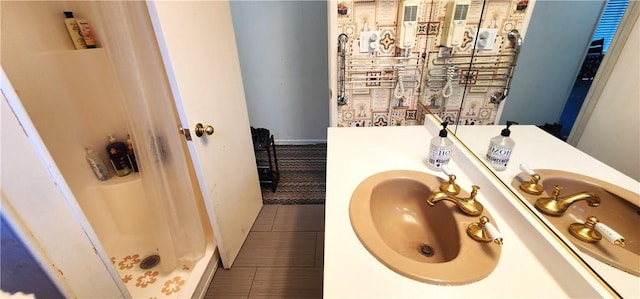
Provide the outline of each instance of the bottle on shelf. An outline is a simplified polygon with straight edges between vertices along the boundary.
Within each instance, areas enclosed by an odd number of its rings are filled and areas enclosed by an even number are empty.
[[[132,172],[131,168],[129,164],[127,153],[127,146],[122,142],[116,140],[113,135],[109,135],[109,144],[106,148],[108,154],[112,165],[117,175],[121,177],[129,174]]]
[[[81,37],[82,35],[83,41],[84,41],[87,48],[96,48],[96,43],[93,34],[89,25],[88,21],[79,19],[75,19],[78,26]]]
[[[77,21],[74,17],[73,12],[69,11],[64,11],[65,19],[64,21],[68,32],[71,39],[74,45],[75,49],[87,49],[87,46],[83,37],[80,31],[80,27],[77,22]]]
[[[85,147],[86,153],[86,159],[92,169],[98,180],[104,181],[110,178],[108,168],[102,159],[97,152],[93,151],[90,147]]]
[[[127,145],[127,151],[128,159],[133,171],[135,172],[139,172],[139,170],[134,150],[134,148],[132,140],[130,136],[128,133],[126,141]]]

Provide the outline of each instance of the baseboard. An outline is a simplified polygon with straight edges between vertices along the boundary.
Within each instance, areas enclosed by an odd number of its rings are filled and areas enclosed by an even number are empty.
[[[324,139],[275,139],[274,141],[276,145],[299,145],[318,144],[326,144],[328,140]]]

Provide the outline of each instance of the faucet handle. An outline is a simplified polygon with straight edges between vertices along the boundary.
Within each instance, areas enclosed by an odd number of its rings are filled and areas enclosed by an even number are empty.
[[[467,231],[468,235],[473,239],[477,241],[486,243],[493,242],[499,245],[503,245],[503,239],[500,233],[497,229],[489,220],[487,216],[483,216],[479,218],[479,222],[473,222],[468,226]]]
[[[452,195],[456,195],[460,193],[460,189],[461,190],[459,185],[455,183],[456,177],[451,171],[447,165],[442,165],[441,169],[448,177],[448,182],[442,182],[439,188],[440,190],[441,191]]]
[[[521,170],[531,176],[535,174],[535,172],[526,165],[524,164],[520,164],[519,167]]]
[[[597,222],[595,225],[595,229],[608,241],[613,244],[621,247],[625,247],[626,245],[625,241],[622,235],[621,235],[614,230],[608,226],[601,222]]]
[[[469,200],[475,200],[479,189],[480,189],[480,187],[476,185],[472,185],[472,190],[470,194]]]
[[[598,218],[594,216],[591,216],[586,219],[585,223],[574,223],[569,226],[569,232],[575,237],[584,242],[593,243],[600,241],[603,236],[612,244],[622,247],[626,246],[624,237],[608,226],[600,222]]]
[[[454,175],[453,174],[448,165],[442,165],[440,169],[448,176]]]
[[[439,188],[441,191],[452,195],[456,195],[460,193],[460,187],[456,182],[455,184],[456,176],[452,174],[451,174],[449,175],[448,176],[448,181],[446,181],[442,182]]]
[[[530,181],[521,183],[520,188],[520,189],[529,194],[535,195],[539,195],[543,193],[544,191],[544,187],[539,184],[540,176],[529,169],[525,166],[521,165],[521,169],[526,173],[530,175],[531,175]]]

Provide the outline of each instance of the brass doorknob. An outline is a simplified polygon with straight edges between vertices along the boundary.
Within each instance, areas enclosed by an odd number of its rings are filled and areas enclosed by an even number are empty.
[[[206,125],[206,126],[200,123],[197,123],[195,129],[195,133],[197,137],[202,137],[205,132],[207,135],[211,135],[214,133],[214,129],[212,126],[208,125]]]

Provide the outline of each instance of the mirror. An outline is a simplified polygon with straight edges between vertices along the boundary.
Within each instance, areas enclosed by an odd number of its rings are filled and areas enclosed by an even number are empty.
[[[637,192],[638,181],[625,176],[594,159],[589,163],[582,163],[591,158],[579,151],[575,150],[571,151],[572,146],[533,127],[521,126],[522,130],[518,127],[512,127],[513,137],[516,142],[512,159],[519,153],[525,152],[531,153],[530,149],[536,149],[540,155],[533,154],[526,157],[519,156],[518,162],[512,160],[511,164],[525,161],[533,170],[542,168],[568,171],[610,181],[609,173],[615,173],[615,184],[619,187]],[[639,295],[637,287],[637,274],[609,266],[607,262],[603,262],[584,251],[578,246],[571,245],[574,251],[587,266],[594,271],[622,297],[635,297]],[[479,160],[486,164],[484,157],[486,153],[490,138],[499,135],[504,126],[457,126],[455,134],[464,143]],[[640,13],[639,4],[630,2],[627,13],[620,26],[617,39],[609,50],[610,57],[600,66],[600,70],[612,72],[613,66],[607,65],[607,61],[616,61],[620,51],[624,51],[624,45],[631,30],[637,30],[638,25],[633,25]],[[536,125],[543,124],[531,120],[541,110],[553,108],[544,106],[543,101],[536,101],[536,97],[544,97],[544,89],[538,92],[530,90],[531,95],[524,97],[529,102],[521,106],[522,111],[517,111],[518,115],[530,114],[534,116],[523,117],[524,121],[518,118],[509,120],[519,121],[523,124]],[[514,184],[513,180],[520,172],[517,166],[511,165],[506,171],[496,171],[487,166],[500,181],[507,187],[511,187],[515,196],[524,203],[525,198]],[[535,33],[536,23],[541,21],[536,19],[536,10],[533,14],[530,24],[527,38],[523,44],[523,55],[528,51],[545,51],[546,44],[535,43]],[[591,93],[600,96],[606,85],[612,90],[625,83],[618,82],[606,82],[608,75],[600,74],[594,81]],[[561,234],[567,231],[567,227],[558,227],[553,224],[559,221],[550,221],[548,216],[534,208],[530,211],[544,223],[549,226],[551,231]],[[562,78],[555,72],[548,72],[547,76],[559,81],[565,81],[572,85],[575,72],[569,72],[568,77]],[[514,82],[509,99],[504,104],[504,111],[511,101],[516,102],[522,100],[513,96],[520,87]],[[534,134],[542,134],[551,139],[546,139],[543,147],[538,143],[532,142]],[[516,76],[529,76],[530,72],[516,67]],[[536,85],[535,70],[532,76],[522,80],[529,80],[529,85]],[[544,9],[549,2],[539,2],[534,9]],[[571,236],[558,238],[561,242],[571,243]],[[600,210],[594,209],[593,213],[607,214],[609,210]],[[553,186],[545,186],[545,191],[551,195]],[[622,118],[618,118],[624,127],[626,122],[633,122]],[[542,22],[553,23],[553,19],[545,18]],[[586,46],[577,51],[581,53],[586,52]],[[637,108],[631,118],[637,119]],[[635,122],[626,125],[637,128]],[[571,152],[573,156],[565,156],[564,152]],[[585,222],[585,219],[573,219],[577,222]],[[588,6],[599,3],[583,3]],[[544,60],[538,60],[538,64],[544,64]],[[584,14],[580,14],[576,17],[584,18]],[[627,26],[623,25],[625,20],[629,22]],[[579,3],[574,6],[582,6],[583,2]],[[626,36],[619,32],[627,32]],[[574,145],[579,141],[573,140]],[[566,34],[573,34],[568,30]],[[556,111],[556,118],[560,112]],[[638,207],[637,203],[631,207]],[[550,85],[549,88],[558,88]],[[558,150],[564,147],[564,151]],[[524,63],[518,66],[523,67]]]
[[[507,37],[510,32],[524,32],[531,11],[528,0],[491,1],[486,0],[338,0],[330,4],[329,22],[336,25],[334,33],[330,28],[330,53],[336,53],[329,64],[336,67],[330,71],[337,112],[331,123],[337,127],[414,125],[423,123],[423,115],[429,109],[442,108],[442,119],[456,119],[464,98],[468,99],[467,122],[478,124],[492,123],[498,112],[499,105],[483,103],[485,95],[495,95],[497,101],[505,91],[509,79],[515,46]],[[480,73],[471,67],[479,64],[489,66]],[[464,85],[469,89],[455,88]]]

